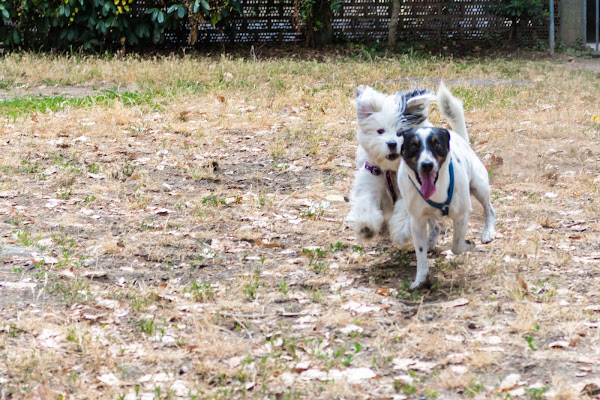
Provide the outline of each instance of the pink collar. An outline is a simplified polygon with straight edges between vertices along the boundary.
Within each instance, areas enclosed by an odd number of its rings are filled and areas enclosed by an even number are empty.
[[[395,171],[387,170],[385,172],[385,176],[389,192],[391,196],[394,203],[396,202],[398,197],[397,192],[395,181],[396,183],[396,177],[397,173]],[[383,171],[378,166],[365,162],[364,167],[372,174],[376,176],[382,175]]]

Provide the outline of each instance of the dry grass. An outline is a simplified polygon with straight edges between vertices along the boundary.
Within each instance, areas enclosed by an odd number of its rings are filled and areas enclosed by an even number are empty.
[[[0,224],[4,229],[0,291],[3,323],[0,327],[0,398],[374,398],[482,398],[503,397],[502,380],[517,372],[525,398],[577,398],[588,380],[598,374],[598,269],[599,123],[591,118],[600,115],[598,73],[572,64],[530,57],[458,59],[385,58],[370,62],[351,57],[327,57],[323,60],[265,59],[255,63],[229,56],[210,58],[107,59],[90,57],[46,57],[24,53],[0,58],[1,81],[9,88],[0,95],[13,103],[1,103]],[[473,147],[489,168],[498,220],[496,241],[462,257],[447,256],[451,235],[449,227],[431,260],[438,283],[430,292],[408,294],[404,282],[413,278],[416,263],[411,248],[395,249],[387,239],[360,245],[342,223],[349,206],[339,198],[350,193],[355,151],[353,96],[355,86],[368,83],[388,92],[414,87],[405,77],[424,79],[422,85],[434,87],[429,78],[443,78],[464,102]],[[482,224],[482,209],[475,204],[469,236],[478,237]],[[349,375],[358,368],[368,368],[378,376],[355,383]],[[399,360],[408,358],[429,364],[394,370]],[[450,309],[443,304],[462,296],[469,304]],[[469,83],[471,79],[499,79],[491,86]],[[41,101],[51,105],[52,112],[36,111]],[[90,96],[85,104],[74,102],[72,96]],[[27,103],[28,96],[40,93],[47,97]],[[526,86],[511,86],[508,81],[529,81]],[[445,125],[435,109],[432,120]]]

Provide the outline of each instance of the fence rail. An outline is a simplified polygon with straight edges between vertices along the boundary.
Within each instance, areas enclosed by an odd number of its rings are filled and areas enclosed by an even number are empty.
[[[485,12],[486,0],[472,1],[464,0],[446,1],[424,0],[403,0],[401,6],[397,35],[398,42],[408,42],[438,40],[449,40],[460,42],[492,39],[507,40],[511,29],[511,20],[490,15]],[[198,44],[220,43],[293,42],[302,41],[302,35],[292,23],[294,12],[293,0],[244,0],[243,5],[243,15],[230,19],[224,28],[217,29],[207,23],[198,25]],[[339,11],[334,13],[332,24],[335,36],[339,39],[382,41],[386,40],[390,21],[390,9],[389,0],[344,0]],[[521,28],[521,43],[533,46],[537,40],[547,41],[549,37],[549,21],[541,25],[530,21]],[[177,29],[166,34],[167,43],[184,46],[190,29],[188,23],[182,23]],[[558,0],[555,2],[555,15],[556,33],[560,22]],[[138,12],[144,12],[145,1],[139,0],[136,8]]]

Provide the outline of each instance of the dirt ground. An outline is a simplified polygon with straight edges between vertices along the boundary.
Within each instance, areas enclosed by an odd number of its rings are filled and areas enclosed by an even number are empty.
[[[227,398],[319,399],[600,398],[600,251],[598,214],[600,158],[600,78],[597,60],[474,59],[468,61],[435,59],[419,61],[405,59],[304,61],[213,59],[126,60],[48,59],[32,56],[1,61],[4,80],[12,82],[0,97],[7,100],[27,96],[92,96],[104,87],[154,92],[150,104],[121,102],[8,115],[1,101],[0,221],[2,250],[0,258],[0,399],[122,399]],[[431,289],[410,294],[406,286],[414,278],[416,261],[412,247],[397,248],[385,237],[361,244],[345,224],[356,150],[353,99],[354,86],[369,83],[389,92],[421,86],[434,88],[442,77],[456,96],[463,99],[473,148],[488,167],[497,216],[497,240],[484,246],[477,239],[483,224],[481,207],[475,203],[468,236],[477,242],[475,251],[457,257],[450,252],[451,225],[445,220],[437,250],[429,256],[435,283]],[[436,109],[431,120],[445,126]],[[70,67],[71,81],[60,75]]]

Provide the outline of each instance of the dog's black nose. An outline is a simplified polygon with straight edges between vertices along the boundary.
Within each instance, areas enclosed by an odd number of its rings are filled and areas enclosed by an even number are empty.
[[[397,142],[395,141],[391,141],[386,143],[390,151],[395,152],[396,152],[397,148]]]
[[[421,164],[421,168],[422,172],[429,174],[433,169],[434,165],[434,163],[430,161],[426,161]]]

